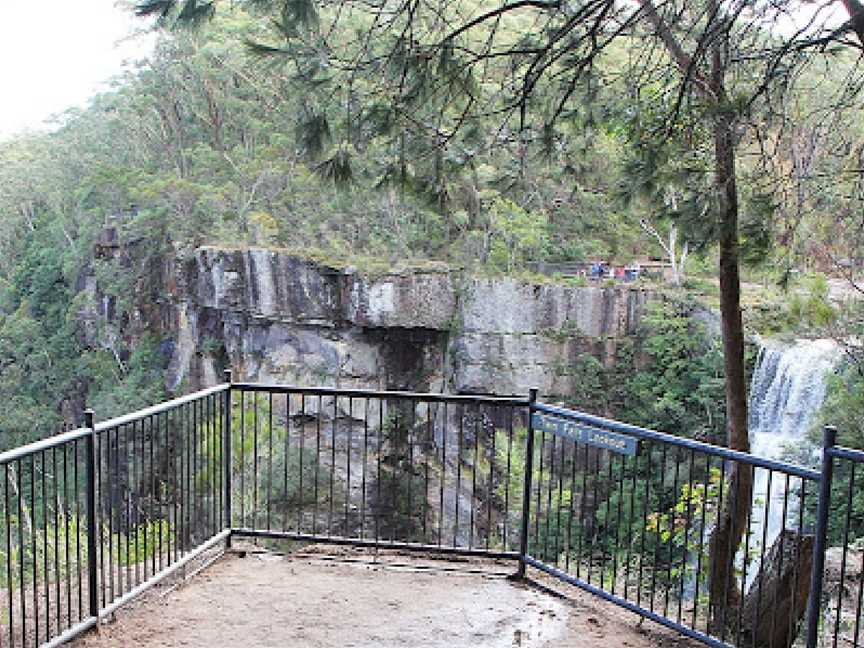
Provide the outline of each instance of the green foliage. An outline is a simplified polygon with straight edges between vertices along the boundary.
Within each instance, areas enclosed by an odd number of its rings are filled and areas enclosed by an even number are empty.
[[[631,423],[686,437],[725,443],[724,390],[720,341],[707,331],[699,316],[700,306],[694,302],[669,299],[650,303],[634,338],[616,341],[614,361],[606,366],[596,358],[600,342],[578,337],[581,352],[575,360],[562,363],[558,370],[561,375],[573,376],[573,392],[568,396],[567,403],[578,409],[610,416]]]
[[[763,193],[757,193],[747,199],[744,215],[740,224],[740,253],[742,262],[751,267],[767,264],[771,258],[770,253],[774,245],[775,237],[770,225],[775,221],[778,208],[775,200],[771,194]]]
[[[19,529],[20,521],[16,516],[0,520],[4,527],[8,524],[15,540],[11,545],[11,554],[0,549],[0,587],[11,588],[33,586],[35,581],[41,589],[46,581],[52,583],[59,579],[63,587],[74,587],[82,572],[86,575],[88,555],[85,520],[73,514],[66,515],[58,511],[56,522],[52,513],[47,526],[33,526],[28,521]],[[130,568],[139,568],[148,561],[165,559],[157,553],[161,547],[164,551],[175,542],[175,529],[165,520],[154,520],[131,527],[121,532],[112,531],[106,523],[99,531],[104,557],[108,564]],[[16,538],[20,529],[23,551]]]
[[[164,551],[175,542],[176,528],[169,524],[168,520],[158,519],[144,522],[138,525],[131,526],[122,533],[116,532],[111,537],[108,525],[103,525],[101,532],[105,545],[111,544],[112,549],[112,560],[113,564],[129,567],[139,565],[158,556],[158,552],[161,547]]]
[[[606,382],[604,378],[606,371],[601,362],[589,354],[582,354],[577,358],[574,368],[574,373],[578,378],[572,400],[577,404],[591,405],[601,408],[600,411],[606,411],[609,404],[604,396],[606,389]]]
[[[702,520],[711,520],[716,514],[716,505],[719,500],[720,484],[722,476],[719,468],[712,468],[706,480],[682,483],[679,496],[673,507],[666,511],[654,511],[647,516],[646,530],[656,535],[662,543],[668,545],[675,554],[689,557],[686,560],[672,566],[670,577],[674,580],[680,578],[683,569],[686,577],[694,575],[697,566],[709,564],[708,544],[706,540],[708,529],[702,524]]]
[[[79,303],[74,297],[73,280],[64,266],[67,261],[75,262],[74,249],[60,254],[54,248],[58,245],[56,224],[47,222],[23,240],[21,259],[12,282],[14,289],[7,302],[7,309],[0,313],[0,350],[2,371],[0,393],[9,406],[0,415],[0,430],[4,432],[0,446],[9,447],[57,432],[63,422],[58,408],[67,400],[80,404],[88,386],[93,387],[91,404],[105,417],[157,402],[162,396],[161,363],[155,352],[157,340],[145,337],[126,363],[111,357],[107,350],[89,349],[83,345],[76,316]]]
[[[722,355],[719,340],[708,335],[702,323],[694,316],[695,304],[670,300],[650,306],[641,324],[640,350],[645,356],[625,384],[626,396],[623,400],[620,415],[623,419],[644,426],[687,437],[705,439],[723,444],[725,430]]]
[[[86,542],[84,538],[86,531],[85,521],[72,514],[66,515],[58,512],[57,526],[51,513],[47,527],[41,524],[41,516],[28,508],[23,508],[21,517],[16,512],[0,520],[4,529],[8,526],[15,541],[8,548],[12,553],[0,549],[0,585],[5,587],[9,581],[9,571],[11,571],[11,583],[13,587],[20,582],[19,568],[23,559],[25,564],[35,566],[37,579],[45,579],[44,565],[47,558],[49,569],[53,569],[56,558],[63,568],[63,575],[68,576],[76,571],[77,552],[81,550],[83,557],[81,565],[86,565]],[[69,554],[75,554],[69,565],[69,571],[65,572],[65,547],[68,539],[71,548]],[[32,583],[33,576],[32,568],[24,571],[24,583]],[[19,532],[24,544],[16,542]]]
[[[688,462],[687,453],[673,450],[654,451],[646,445],[636,457],[623,461],[581,445],[575,447],[554,436],[535,432],[528,544],[530,555],[557,566],[568,561],[570,572],[592,573],[592,578],[610,578],[617,565],[616,577],[628,572],[633,588],[641,577],[645,589],[677,583],[694,575],[696,568],[707,569],[708,526],[715,515],[722,472],[714,466],[707,475],[703,464]],[[512,448],[508,463],[506,433],[498,431],[496,465],[505,476],[509,465],[509,480],[497,484],[496,499],[500,502],[508,501],[510,508],[509,529],[517,529],[521,518],[527,433],[526,428],[516,428],[513,434]],[[510,549],[518,549],[518,536],[514,531],[509,539]]]
[[[781,287],[767,287],[755,292],[745,295],[745,325],[749,330],[764,336],[785,337],[819,337],[833,334],[838,327],[842,327],[843,312],[831,299],[826,274],[812,274],[801,279],[789,277],[784,278],[785,285]],[[779,273],[771,271],[766,280],[776,281]]]
[[[160,340],[152,336],[144,336],[134,348],[128,360],[120,364],[106,353],[88,354],[88,368],[92,377],[88,397],[88,405],[98,412],[100,418],[109,418],[140,409],[162,401],[166,396],[164,384],[164,360],[159,351]]]
[[[797,328],[816,329],[823,329],[837,318],[837,313],[828,298],[828,284],[825,275],[817,275],[808,279],[804,285],[804,293],[796,291],[789,297],[788,312],[789,323]]]
[[[0,145],[12,192],[0,202],[0,211],[15,213],[25,196],[44,209],[63,234],[53,249],[62,248],[70,239],[84,257],[103,223],[113,225],[132,259],[104,258],[93,264],[101,291],[118,299],[118,312],[127,313],[134,296],[147,291],[147,279],[158,275],[159,255],[187,251],[196,244],[265,245],[316,251],[332,258],[433,258],[482,264],[498,271],[520,270],[528,260],[583,260],[587,255],[638,254],[638,229],[629,215],[613,210],[604,192],[591,186],[612,176],[618,141],[595,117],[546,129],[545,152],[531,150],[517,161],[513,145],[491,145],[498,132],[491,119],[475,121],[437,153],[430,154],[431,133],[414,126],[417,122],[437,123],[442,133],[466,105],[465,92],[487,96],[491,90],[463,71],[459,47],[444,48],[433,62],[405,53],[409,76],[403,81],[413,104],[409,110],[386,99],[369,103],[376,95],[368,79],[348,80],[295,42],[271,49],[298,66],[296,74],[276,75],[242,41],[266,45],[269,37],[303,39],[316,33],[308,11],[292,9],[269,24],[260,20],[264,8],[247,6],[220,14],[196,31],[163,32],[152,61],[118,80],[114,91],[96,97],[88,110],[69,112],[59,132]],[[184,14],[183,3],[157,2],[140,9],[175,19]],[[443,113],[425,102],[443,78],[448,91]],[[348,20],[350,35],[370,26],[368,17],[358,13]],[[590,93],[598,106],[610,100],[596,83]],[[326,24],[334,18],[327,10],[318,17]]]
[[[256,394],[249,394],[243,404],[234,398],[231,423],[232,439],[232,457],[235,474],[233,481],[234,493],[233,510],[242,525],[264,524],[267,515],[276,516],[284,525],[299,516],[305,524],[314,509],[327,510],[330,500],[329,484],[333,473],[325,463],[321,453],[320,444],[316,446],[317,423],[306,420],[296,420],[289,424],[279,418],[280,413],[271,400]],[[333,497],[344,501],[344,486],[340,481]],[[200,479],[206,480],[210,474],[219,474],[218,470],[201,469]],[[214,441],[205,435],[199,440],[203,448]],[[306,439],[314,429],[312,440]],[[206,481],[199,487],[207,489]],[[301,448],[301,436],[306,440]]]
[[[489,261],[491,266],[507,273],[524,266],[525,261],[541,258],[541,250],[545,246],[548,235],[542,218],[528,213],[513,201],[498,197],[491,205],[489,211],[493,241],[490,248]]]
[[[588,279],[583,276],[568,278],[564,281],[568,285],[575,288],[583,288],[588,287],[589,283]]]
[[[576,523],[573,511],[573,492],[569,484],[558,494],[558,472],[554,473],[550,468],[547,455],[545,467],[541,458],[540,436],[536,436],[532,461],[533,471],[531,477],[533,486],[532,493],[546,493],[551,487],[555,492],[555,509],[550,511],[543,500],[539,511],[533,494],[531,504],[533,511],[529,532],[529,551],[532,555],[551,562],[558,560],[558,552],[564,550],[565,542]],[[518,538],[524,495],[525,468],[527,464],[527,429],[523,427],[514,427],[511,439],[508,432],[496,429],[496,450],[495,461],[500,474],[509,475],[509,480],[500,482],[494,492],[498,502],[508,501],[509,506],[507,526],[511,530],[507,549],[519,550]],[[509,474],[508,469],[508,450],[509,454]],[[496,538],[500,543],[503,538]]]
[[[847,348],[847,353],[837,372],[828,376],[826,383],[826,398],[814,424],[811,436],[813,447],[819,447],[823,427],[830,424],[838,429],[837,444],[864,451],[864,366],[861,348],[852,341]],[[835,460],[832,505],[829,515],[829,540],[835,547],[844,543],[848,518],[848,540],[850,544],[861,545],[864,541],[864,492],[860,487],[861,471],[857,469],[852,483],[852,461]],[[864,320],[860,319],[861,311],[859,307],[853,310],[854,317],[849,327],[854,331],[862,331]],[[813,462],[813,454],[806,458]]]
[[[527,454],[527,428],[515,426],[511,435],[503,430],[496,430],[495,447],[496,451],[493,460],[498,471],[510,478],[501,480],[497,485],[494,492],[497,502],[508,502],[509,508],[504,512],[508,517],[506,521],[506,526],[509,531],[509,536],[505,547],[503,537],[495,538],[505,550],[519,550],[519,540],[517,530],[520,524],[524,495],[524,479]]]

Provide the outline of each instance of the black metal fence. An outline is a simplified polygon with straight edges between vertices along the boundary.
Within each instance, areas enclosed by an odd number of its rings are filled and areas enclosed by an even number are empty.
[[[95,442],[95,470],[97,535],[98,605],[103,616],[114,611],[195,550],[219,537],[226,527],[224,513],[225,435],[225,400],[230,392],[226,385],[93,426]]]
[[[829,429],[826,433],[825,449],[823,453],[823,473],[826,477],[824,502],[826,506],[821,519],[825,528],[817,530],[817,537],[825,544],[818,550],[817,559],[823,561],[823,578],[819,586],[819,614],[814,624],[818,622],[821,628],[819,635],[822,646],[864,646],[864,570],[862,566],[864,543],[864,498],[861,494],[864,481],[864,452],[834,445],[836,433]]]
[[[533,476],[529,487],[531,507],[526,517],[527,543],[524,562],[709,645],[788,647],[801,634],[812,572],[813,526],[817,516],[819,472],[547,405],[533,404],[527,468]],[[723,528],[731,529],[726,543],[719,540]]]
[[[0,646],[56,645],[82,632],[181,565],[228,535],[220,501],[224,469],[222,445],[227,384],[96,425],[91,411],[86,414],[87,426],[0,454],[0,475],[3,479],[0,525],[0,620]]]
[[[333,542],[372,546],[381,545],[516,558],[518,554],[522,490],[520,466],[514,466],[514,453],[521,454],[527,420],[526,399],[307,388],[276,387],[244,383],[233,385],[232,528],[235,535],[299,539],[328,539]]]
[[[233,536],[337,543],[514,559],[522,572],[534,567],[711,646],[862,646],[864,499],[856,497],[864,478],[864,452],[835,447],[833,432],[827,432],[821,471],[765,459],[536,402],[536,398],[500,398],[230,383],[96,425],[88,412],[86,427],[0,454],[0,646],[55,645],[77,635],[206,550],[230,542]]]

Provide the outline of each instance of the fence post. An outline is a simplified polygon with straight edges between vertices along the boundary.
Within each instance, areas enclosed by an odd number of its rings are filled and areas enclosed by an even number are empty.
[[[534,439],[533,420],[533,407],[537,399],[537,389],[532,388],[529,392],[527,436],[526,453],[524,469],[524,481],[520,541],[519,564],[517,575],[520,579],[525,577],[527,565],[525,559],[528,554],[528,539],[530,511],[530,498],[532,483]]]
[[[226,540],[226,548],[231,548],[231,539],[230,530],[232,526],[232,469],[231,421],[232,411],[232,386],[233,379],[231,370],[224,370],[224,378],[229,388],[224,392],[223,407],[223,459],[224,481],[224,512],[223,510],[225,528],[229,529],[229,534]]]
[[[807,611],[806,621],[807,627],[806,644],[807,648],[816,648],[818,642],[819,620],[821,609],[828,521],[828,516],[831,504],[831,491],[833,475],[833,456],[830,451],[836,443],[837,429],[827,425],[823,431],[822,465],[813,554],[810,595]]]
[[[86,491],[86,515],[88,591],[89,615],[98,619],[99,613],[97,573],[97,554],[96,461],[96,452],[94,414],[92,408],[84,411],[85,421],[85,426],[89,431],[86,440],[86,460],[85,465]]]

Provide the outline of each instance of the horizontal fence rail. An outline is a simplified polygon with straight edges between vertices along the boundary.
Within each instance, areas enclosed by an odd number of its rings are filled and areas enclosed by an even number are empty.
[[[181,560],[190,552],[225,529],[223,514],[223,465],[224,418],[223,397],[227,387],[212,389],[95,425],[95,438],[97,509],[98,594],[99,608],[104,610]]]
[[[89,431],[79,430],[0,455],[2,514],[0,521],[0,565],[2,634],[0,644],[7,646],[40,645],[78,625],[94,621],[89,604],[87,509],[87,459]]]
[[[864,482],[864,452],[834,445],[833,433],[827,434],[820,470],[763,458],[538,402],[534,391],[527,398],[364,390],[232,382],[228,372],[224,384],[97,424],[89,412],[84,426],[0,454],[0,646],[56,645],[73,638],[191,560],[239,535],[263,542],[318,542],[513,559],[522,575],[533,567],[708,645],[772,648],[864,645],[864,499],[857,496]]]

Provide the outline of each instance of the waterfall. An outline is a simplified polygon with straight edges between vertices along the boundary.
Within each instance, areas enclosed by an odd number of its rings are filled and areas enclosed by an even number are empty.
[[[801,340],[789,346],[770,344],[761,347],[752,380],[749,407],[749,420],[751,453],[765,458],[780,459],[787,448],[801,450],[809,447],[806,437],[814,422],[814,417],[824,401],[826,390],[826,378],[840,359],[840,349],[833,340]],[[754,486],[754,502],[750,532],[750,546],[758,552],[761,548],[764,535],[766,548],[770,547],[780,532],[783,523],[786,482],[784,475],[775,472],[768,489],[768,471],[756,470]],[[785,511],[787,528],[797,519],[798,511]],[[748,576],[751,581],[756,574],[754,569]],[[765,509],[770,497],[766,520]]]
[[[840,353],[838,345],[832,340],[799,341],[790,347],[763,346],[760,350],[756,368],[752,378],[749,408],[749,423],[752,453],[763,457],[778,458],[784,447],[802,440],[813,423],[813,418],[824,400],[826,389],[825,378],[838,361]]]

